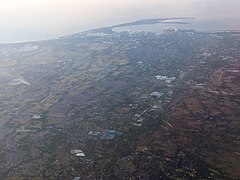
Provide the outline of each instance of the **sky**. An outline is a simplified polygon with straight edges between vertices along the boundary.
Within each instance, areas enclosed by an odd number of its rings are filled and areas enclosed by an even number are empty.
[[[175,17],[192,17],[204,20],[207,19],[227,19],[229,23],[236,24],[240,23],[240,0],[0,0],[0,42],[17,42],[39,40],[53,38],[94,28],[132,21],[135,20],[150,18]]]

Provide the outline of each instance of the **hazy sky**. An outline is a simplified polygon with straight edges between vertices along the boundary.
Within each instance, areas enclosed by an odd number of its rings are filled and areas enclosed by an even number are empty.
[[[228,18],[238,23],[240,22],[240,0],[0,0],[0,42],[26,41],[56,37],[67,34],[98,27],[111,25],[138,19],[149,18],[172,17],[182,17],[189,16],[204,19],[215,19]]]

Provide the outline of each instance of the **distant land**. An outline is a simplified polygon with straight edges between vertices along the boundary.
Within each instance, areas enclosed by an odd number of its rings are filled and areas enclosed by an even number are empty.
[[[177,23],[182,24],[189,24],[186,22],[181,22],[177,20],[187,20],[191,19],[191,20],[195,18],[187,17],[182,17],[184,18],[178,17],[180,18],[163,18],[149,19],[139,20],[127,23],[125,23],[117,25],[111,26],[111,28],[122,27],[134,26],[141,25],[149,25],[163,23],[168,23],[179,24]],[[172,20],[174,21],[170,21],[168,22],[168,20]]]
[[[46,40],[50,40],[62,38],[72,36],[76,36],[82,33],[89,32],[95,32],[93,31],[104,32],[102,31],[109,33],[113,31],[126,31],[139,32],[144,31],[148,32],[161,33],[166,29],[176,28],[185,29],[193,29],[197,31],[204,32],[238,32],[240,31],[240,27],[239,23],[236,22],[234,27],[230,26],[226,20],[212,20],[204,21],[206,20],[197,19],[193,17],[175,17],[171,18],[161,18],[143,19],[125,23],[118,24],[110,26],[105,27],[101,27],[88,30],[70,34],[61,36],[54,38],[44,39]],[[28,42],[32,42],[45,41],[43,40],[37,40],[35,41],[26,41],[26,44]],[[12,42],[12,43],[9,44],[21,43],[25,43],[25,42]],[[1,44],[8,44],[10,43],[0,43]]]

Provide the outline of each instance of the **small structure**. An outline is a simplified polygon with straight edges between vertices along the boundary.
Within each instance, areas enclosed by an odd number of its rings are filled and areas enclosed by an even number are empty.
[[[173,95],[173,91],[171,89],[168,93],[168,95],[171,95],[169,96]]]
[[[99,133],[101,132],[95,131],[90,130],[88,133],[88,136],[96,138],[97,137],[101,134]]]
[[[172,81],[168,79],[164,81],[166,82],[164,83],[170,84],[171,82]]]
[[[16,78],[18,79],[13,79],[12,82],[7,83],[12,86],[21,85],[22,84],[30,86],[31,84],[22,78]]]
[[[133,123],[134,127],[135,126],[141,127],[143,125],[140,123]]]
[[[176,80],[176,77],[171,77],[158,75],[156,77],[157,80],[166,81],[164,82],[168,84],[172,83],[172,81]]]
[[[164,94],[162,93],[156,92],[152,92],[150,95],[150,96],[159,98]]]
[[[92,136],[90,135],[93,135],[94,132],[93,131],[89,131],[88,134],[88,135]]]
[[[156,75],[158,76],[155,77],[159,80],[166,80],[167,78],[167,76]]]
[[[114,139],[116,135],[116,131],[114,130],[106,130],[102,138],[106,140],[110,140]]]
[[[37,115],[33,115],[32,118],[33,119],[41,119],[41,116],[36,114]]]
[[[82,153],[77,153],[76,156],[79,157],[85,157],[85,153],[81,152]]]
[[[164,29],[163,33],[164,32],[166,34],[172,34],[177,32],[179,30],[176,28],[170,28],[168,29]]]
[[[152,109],[157,109],[159,107],[155,105],[155,106],[152,107]]]
[[[78,180],[82,179],[78,176],[73,179],[74,180]]]
[[[70,150],[70,153],[78,157],[85,157],[85,153],[81,150]]]
[[[142,123],[143,123],[144,120],[145,119],[141,118],[137,120],[137,122]]]
[[[25,126],[23,126],[15,130],[16,133],[23,133],[36,132],[36,130],[29,129],[25,129]]]
[[[140,118],[142,116],[139,114],[135,114],[135,117]]]

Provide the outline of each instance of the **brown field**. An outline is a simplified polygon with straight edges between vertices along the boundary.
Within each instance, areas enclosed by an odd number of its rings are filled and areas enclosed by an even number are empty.
[[[222,68],[215,71],[211,74],[206,86],[199,88],[192,87],[194,93],[189,93],[186,98],[182,98],[182,103],[178,106],[173,104],[172,111],[167,116],[172,125],[173,125],[177,144],[190,153],[197,154],[206,162],[220,169],[224,172],[232,175],[236,177],[240,176],[239,166],[240,168],[239,141],[240,135],[238,130],[240,126],[239,116],[240,108],[239,104],[240,100],[240,78],[239,73],[234,72],[230,72],[227,70],[238,70],[240,66],[240,62],[237,61],[233,64]]]

